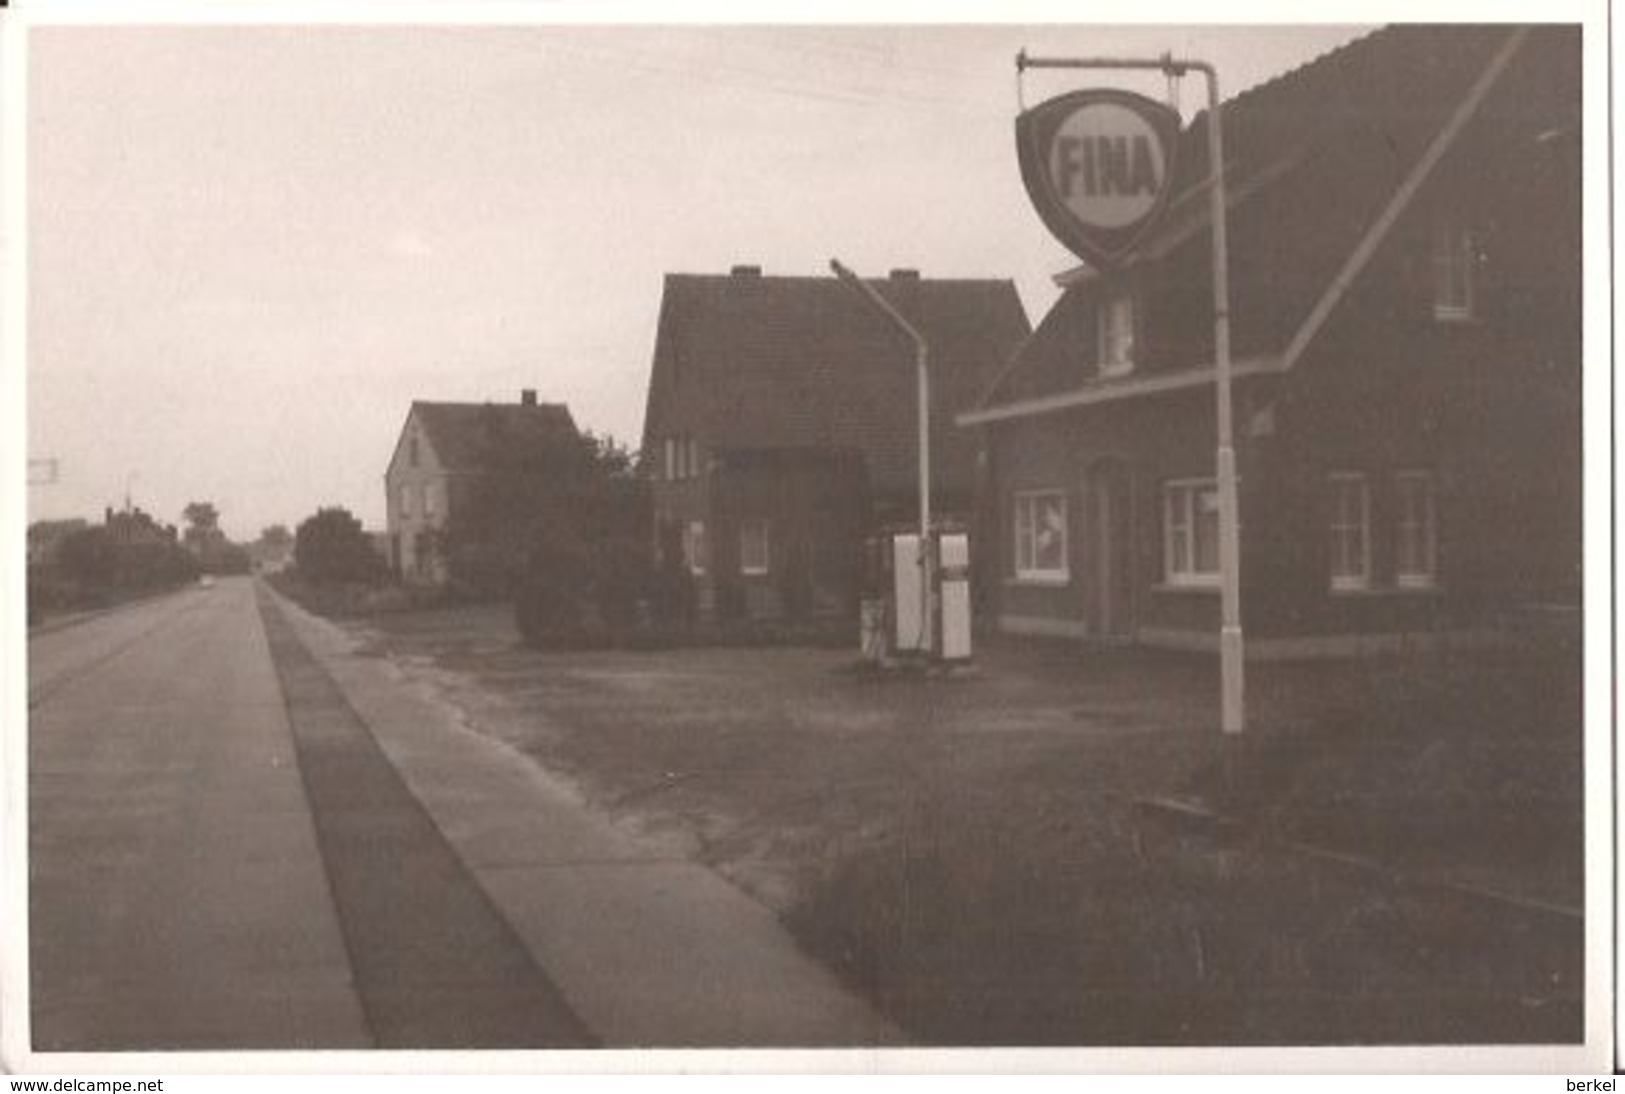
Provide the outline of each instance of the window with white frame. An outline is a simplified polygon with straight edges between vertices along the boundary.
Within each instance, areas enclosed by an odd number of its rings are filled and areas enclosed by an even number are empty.
[[[1367,479],[1362,473],[1335,473],[1328,478],[1330,498],[1330,579],[1333,590],[1361,589],[1369,586],[1371,574],[1370,543],[1370,500]]]
[[[704,575],[707,568],[707,549],[704,523],[700,521],[689,521],[684,527],[684,556],[690,572],[696,575]]]
[[[1134,334],[1134,315],[1133,298],[1126,290],[1104,297],[1100,305],[1097,332],[1097,357],[1101,376],[1117,376],[1127,374],[1133,370]]]
[[[1396,556],[1395,573],[1396,583],[1403,588],[1431,587],[1436,582],[1436,551],[1435,506],[1432,474],[1424,471],[1400,472],[1396,480]]]
[[[770,556],[769,524],[766,519],[748,518],[740,523],[740,571],[746,575],[764,575],[769,572]]]
[[[1432,256],[1433,308],[1435,318],[1442,320],[1464,320],[1474,316],[1476,248],[1473,236],[1464,223],[1454,218],[1444,218],[1435,226]]]
[[[1164,487],[1164,545],[1165,579],[1170,584],[1206,585],[1219,583],[1219,496],[1215,482],[1210,479],[1168,481]]]
[[[1017,578],[1056,581],[1064,581],[1068,576],[1067,527],[1067,506],[1064,492],[1057,490],[1018,492],[1014,497],[1015,543],[1015,571]]]
[[[664,441],[663,478],[669,481],[678,478],[676,446],[676,438],[668,437]]]

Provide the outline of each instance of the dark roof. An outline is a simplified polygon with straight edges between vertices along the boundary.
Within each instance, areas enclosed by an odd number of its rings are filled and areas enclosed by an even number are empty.
[[[665,280],[644,431],[646,451],[669,435],[689,435],[711,449],[839,449],[864,453],[873,487],[883,491],[911,486],[916,472],[916,380],[912,345],[853,288],[832,277],[779,277],[744,268],[730,275],[670,274]],[[931,347],[933,473],[943,490],[968,488],[973,453],[968,440],[951,427],[953,414],[969,408],[1031,328],[1011,280],[923,279],[906,273],[869,282],[923,332]]]
[[[1268,334],[1280,344],[1254,347],[1254,353],[1279,352],[1331,283],[1335,274],[1491,63],[1519,28],[1514,26],[1404,24],[1376,30],[1226,101],[1222,112],[1229,218],[1232,310],[1263,324],[1247,303],[1266,304]],[[1502,145],[1512,145],[1578,114],[1578,33],[1574,27],[1533,27],[1466,131],[1492,132]],[[1133,265],[1152,270],[1159,292],[1176,282],[1206,280],[1210,204],[1206,193],[1208,112],[1203,110],[1181,134],[1173,201],[1168,214],[1142,245]],[[1090,313],[1093,277],[1082,267],[1060,277],[1067,289],[986,400],[990,405],[1078,387],[1077,366],[1063,357]],[[1316,203],[1320,212],[1311,231],[1283,231],[1271,216],[1282,202]],[[1188,367],[1208,364],[1199,358],[1182,362]],[[1237,214],[1237,204],[1260,203]]]
[[[579,433],[571,415],[565,404],[539,403],[527,405],[520,403],[462,403],[414,401],[411,410],[424,429],[435,454],[445,470],[456,472],[476,471],[486,468],[495,457],[554,443],[563,438],[575,438]]]

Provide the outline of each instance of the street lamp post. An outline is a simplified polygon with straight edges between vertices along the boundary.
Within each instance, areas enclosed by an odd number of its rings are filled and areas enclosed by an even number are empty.
[[[932,587],[930,563],[930,528],[931,512],[930,489],[929,369],[929,345],[922,333],[875,289],[838,260],[831,258],[830,267],[838,277],[863,295],[868,301],[914,344],[917,376],[917,399],[919,520],[919,540],[918,555],[928,649],[933,629],[935,599]]]
[[[1017,75],[1029,68],[1076,69],[1155,70],[1175,79],[1194,69],[1205,75],[1208,94],[1208,122],[1209,188],[1212,228],[1212,265],[1217,416],[1216,474],[1219,497],[1219,556],[1221,587],[1221,626],[1220,633],[1222,730],[1227,734],[1242,734],[1245,723],[1244,670],[1244,642],[1240,611],[1240,561],[1239,516],[1232,414],[1229,297],[1227,262],[1226,207],[1220,95],[1216,68],[1206,61],[1176,59],[1167,54],[1157,59],[1085,58],[1081,59],[1031,58],[1023,51],[1017,55]]]

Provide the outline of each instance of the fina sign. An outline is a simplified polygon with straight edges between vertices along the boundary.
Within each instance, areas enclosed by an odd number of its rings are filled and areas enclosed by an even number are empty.
[[[1141,95],[1109,88],[1074,92],[1046,101],[1022,113],[1016,120],[1019,161],[1025,186],[1046,227],[1075,253],[1098,267],[1107,268],[1126,257],[1168,205],[1180,122],[1175,110]]]

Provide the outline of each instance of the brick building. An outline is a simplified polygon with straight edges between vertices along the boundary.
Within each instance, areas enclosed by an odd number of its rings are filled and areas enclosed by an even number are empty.
[[[911,518],[918,501],[916,383],[913,349],[865,299],[835,278],[763,276],[758,266],[739,266],[727,275],[668,274],[664,285],[643,436],[644,463],[651,480],[657,535],[666,554],[679,551],[697,580],[701,609],[725,615],[852,611],[864,538],[879,525]],[[975,491],[975,437],[953,427],[953,413],[970,407],[1030,329],[1011,281],[926,279],[902,269],[872,284],[922,331],[932,345],[932,498],[935,512],[968,518]]]
[[[1483,630],[1526,604],[1579,605],[1581,572],[1580,364],[1581,360],[1580,37],[1577,27],[1399,26],[1378,31],[1234,99],[1224,107],[1244,623],[1252,656],[1300,655],[1389,645],[1423,632]],[[1108,273],[1082,267],[1059,276],[1063,294],[980,405],[958,420],[984,444],[990,478],[982,502],[984,571],[1003,630],[1214,649],[1219,618],[1210,234],[1204,113],[1183,132],[1171,211],[1129,263]]]

